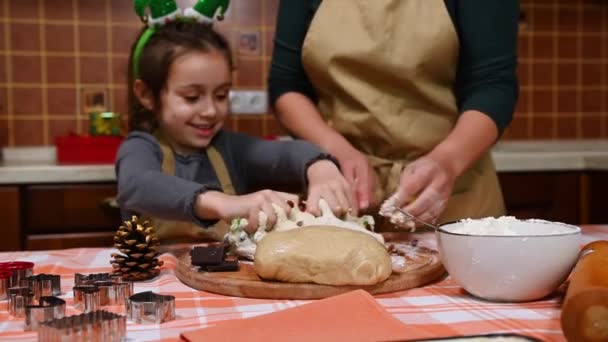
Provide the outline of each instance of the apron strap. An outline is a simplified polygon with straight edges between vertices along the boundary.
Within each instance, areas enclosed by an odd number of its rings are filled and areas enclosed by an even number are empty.
[[[220,221],[212,227],[204,229],[192,223],[167,220],[163,220],[155,218],[146,218],[151,220],[162,243],[176,243],[198,241],[222,241],[225,235],[229,230],[229,224],[223,221]],[[206,151],[212,167],[219,180],[224,193],[231,195],[236,194],[225,164],[221,155],[214,146],[208,146]],[[161,169],[164,174],[175,175],[175,159],[173,151],[170,145],[158,131],[155,135],[159,143],[162,155],[162,162]]]
[[[213,146],[209,145],[206,149],[206,153],[217,176],[220,182],[220,184],[225,194],[231,195],[235,195],[236,193],[233,185],[228,171],[223,158],[217,149]]]
[[[212,167],[219,180],[222,189],[225,194],[231,195],[235,195],[236,193],[224,160],[220,152],[213,146],[209,145],[206,149],[206,154],[210,161]],[[175,175],[175,160],[173,151],[169,144],[166,140],[163,135],[156,131],[155,136],[159,143],[163,159],[161,169],[164,174]]]
[[[175,160],[173,152],[169,146],[163,141],[159,141],[160,143],[160,147],[162,155],[162,162],[161,169],[162,173],[170,175],[175,175]]]

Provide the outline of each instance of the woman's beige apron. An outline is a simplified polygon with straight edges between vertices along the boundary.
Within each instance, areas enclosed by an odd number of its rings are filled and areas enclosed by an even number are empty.
[[[381,201],[391,195],[398,186],[400,173],[405,165],[430,151],[451,132],[459,115],[453,89],[458,61],[459,42],[455,29],[443,0],[323,0],[314,17],[304,43],[302,59],[305,69],[319,96],[319,110],[330,125],[344,136],[354,147],[367,154],[378,176],[374,210]],[[502,215],[505,211],[501,192],[493,162],[489,152],[458,179],[446,209],[438,221],[442,223],[458,219]]]
[[[215,226],[208,228],[204,228],[190,222],[172,221],[155,218],[149,218],[162,244],[167,243],[204,241],[222,241],[225,235],[229,230],[229,224],[220,220]],[[235,191],[223,158],[217,149],[210,145],[206,149],[206,153],[209,159],[213,169],[219,180],[224,193],[230,195],[234,195]],[[167,142],[163,138],[158,138],[162,154],[162,172],[169,175],[175,175],[175,160],[173,151]]]

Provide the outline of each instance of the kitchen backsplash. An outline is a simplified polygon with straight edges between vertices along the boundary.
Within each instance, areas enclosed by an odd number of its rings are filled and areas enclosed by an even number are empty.
[[[126,114],[126,71],[129,48],[142,25],[133,13],[131,0],[0,0],[0,146],[53,145],[53,137],[71,131],[85,134],[88,130],[88,118],[83,112],[83,92],[106,91],[111,110]],[[589,138],[608,137],[608,3],[604,1],[578,0],[523,0],[519,52],[520,97],[514,121],[504,135],[504,139]],[[274,31],[274,23],[279,0],[232,0],[227,18],[217,26],[231,41],[237,65],[234,89],[265,89]],[[260,136],[284,133],[271,114],[260,116],[240,116],[230,119],[229,127]]]

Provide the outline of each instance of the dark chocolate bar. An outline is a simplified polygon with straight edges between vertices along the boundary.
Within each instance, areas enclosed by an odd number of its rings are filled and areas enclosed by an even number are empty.
[[[239,264],[237,260],[232,260],[234,261],[225,261],[222,263],[218,265],[209,265],[201,268],[202,271],[203,269],[208,272],[227,272],[238,271],[239,267]]]
[[[191,255],[191,261],[192,265],[198,266],[217,265],[221,264],[224,260],[225,252],[225,247],[222,243],[217,245],[201,246],[196,246],[192,248]]]

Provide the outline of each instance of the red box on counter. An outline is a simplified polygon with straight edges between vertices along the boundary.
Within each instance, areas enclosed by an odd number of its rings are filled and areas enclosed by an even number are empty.
[[[63,163],[101,164],[113,164],[119,147],[124,138],[119,136],[89,136],[69,135],[67,136],[55,137],[55,144],[57,152],[57,163]]]

